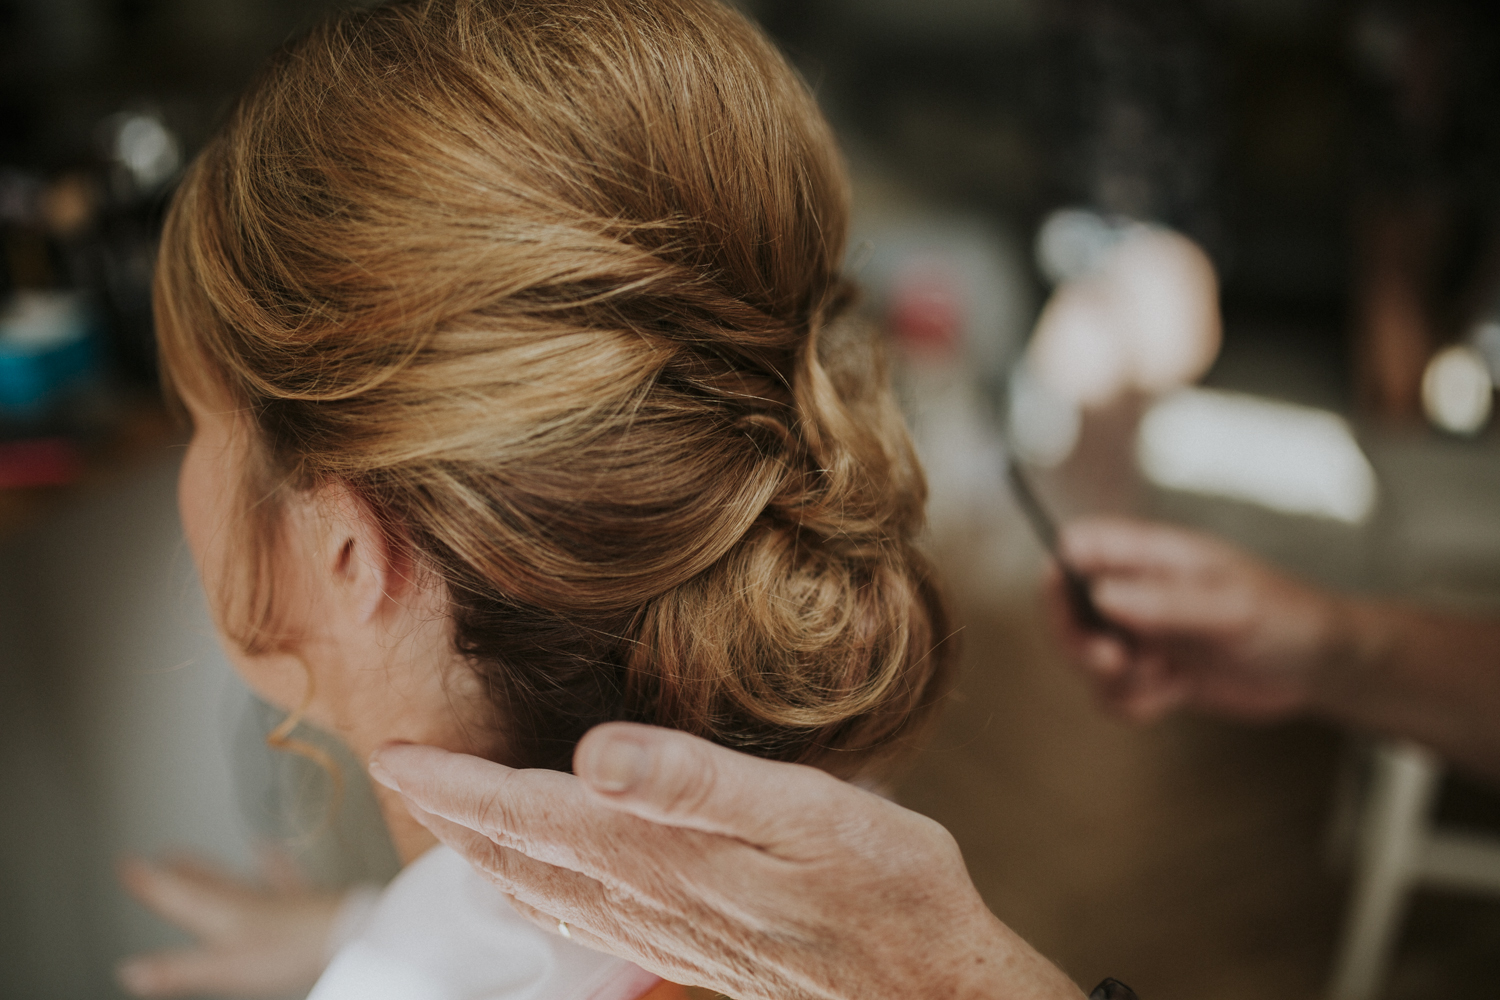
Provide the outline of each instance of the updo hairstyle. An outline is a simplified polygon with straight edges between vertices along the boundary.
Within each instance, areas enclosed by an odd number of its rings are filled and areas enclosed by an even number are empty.
[[[840,274],[849,208],[846,178],[829,130],[802,82],[755,27],[714,0],[425,0],[335,14],[274,58],[186,174],[166,221],[155,297],[165,377],[178,392],[211,387],[247,415],[255,454],[242,493],[244,574],[218,612],[234,641],[257,653],[285,644],[270,581],[281,508],[289,495],[338,481],[370,505],[389,536],[447,588],[456,648],[484,681],[496,713],[496,756],[516,765],[567,769],[575,742],[595,723],[619,718],[675,727],[760,755],[852,774],[906,744],[940,698],[950,669],[944,610],[915,539],[926,489],[871,338],[845,319],[852,291]]]

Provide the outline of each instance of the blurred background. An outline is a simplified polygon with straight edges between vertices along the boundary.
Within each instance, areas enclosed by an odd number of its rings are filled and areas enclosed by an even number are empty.
[[[805,73],[841,135],[857,186],[849,269],[865,288],[864,313],[889,336],[900,389],[931,479],[930,536],[963,625],[964,675],[942,725],[896,795],[952,828],[992,909],[1083,983],[1118,975],[1150,999],[1324,996],[1345,940],[1349,899],[1365,877],[1381,757],[1368,742],[1309,723],[1250,729],[1190,718],[1134,730],[1097,713],[1043,626],[1035,591],[1044,556],[1004,488],[1003,462],[1021,462],[1055,514],[1130,512],[1211,529],[1319,583],[1482,611],[1500,601],[1500,443],[1490,417],[1500,348],[1500,10],[1480,0],[744,0]],[[334,792],[316,767],[263,746],[278,718],[239,686],[217,651],[176,518],[173,482],[183,436],[159,402],[148,300],[156,229],[174,181],[264,54],[326,8],[322,0],[0,0],[0,908],[0,997],[115,997],[112,967],[125,954],[179,940],[118,890],[112,868],[122,852],[195,851],[247,872],[266,843],[292,854],[313,880],[333,885],[389,877],[395,864],[355,764],[334,821],[321,821]],[[1373,993],[1394,998],[1490,994],[1500,941],[1500,898],[1463,887],[1413,887],[1400,910]],[[1487,837],[1500,831],[1500,796],[1430,764],[1434,799],[1419,820]]]

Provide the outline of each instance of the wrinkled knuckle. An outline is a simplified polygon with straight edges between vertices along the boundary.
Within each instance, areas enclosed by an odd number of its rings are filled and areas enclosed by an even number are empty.
[[[508,848],[497,846],[481,855],[467,855],[467,859],[486,875],[500,890],[510,893],[518,887],[522,880],[522,870],[514,851]]]
[[[513,885],[517,882],[520,875],[520,866],[516,853],[509,848],[499,847],[492,853],[492,862],[494,874],[508,883]]]
[[[475,831],[499,843],[511,842],[511,832],[514,828],[516,819],[515,812],[502,790],[487,789],[471,793],[472,797],[462,815],[474,818]]]

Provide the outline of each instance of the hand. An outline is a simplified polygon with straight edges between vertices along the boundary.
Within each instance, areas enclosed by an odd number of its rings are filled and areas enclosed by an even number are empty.
[[[243,997],[281,996],[310,989],[326,966],[328,937],[345,895],[340,891],[311,891],[284,865],[268,865],[269,885],[257,885],[188,858],[161,864],[129,858],[120,867],[120,878],[128,890],[150,910],[199,939],[195,947],[131,957],[121,964],[117,973],[123,986],[136,996],[161,997],[203,993]]]
[[[717,990],[743,1000],[913,1000],[919,998],[1081,998],[1071,982],[988,912],[970,881],[952,836],[930,820],[811,768],[756,759],[678,732],[614,722],[590,731],[574,753],[575,776],[552,771],[518,770],[429,747],[393,744],[374,756],[371,775],[404,796],[415,817],[494,880],[534,922],[555,932],[561,919],[575,941],[630,960],[670,981]]]
[[[1275,719],[1309,708],[1339,643],[1345,608],[1341,599],[1285,577],[1242,551],[1212,537],[1177,528],[1126,519],[1100,518],[1072,522],[1061,534],[1062,556],[1090,582],[1091,595],[1102,614],[1129,634],[1128,639],[1084,628],[1069,609],[1060,573],[1054,565],[1047,586],[1049,610],[1057,630],[1106,705],[1132,720],[1154,720],[1181,706],[1247,720]]]

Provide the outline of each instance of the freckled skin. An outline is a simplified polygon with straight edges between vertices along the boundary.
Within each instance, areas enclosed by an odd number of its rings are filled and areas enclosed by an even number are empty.
[[[939,824],[813,768],[752,758],[681,732],[610,722],[586,734],[574,757],[575,774],[516,769],[419,746],[392,746],[380,752],[371,773],[400,787],[424,822],[514,898],[519,912],[553,933],[564,919],[573,940],[629,959],[673,982],[705,987],[745,1000],[906,1000],[917,997],[974,1000],[1084,1000],[1077,986],[989,912],[971,883],[955,841]]]

